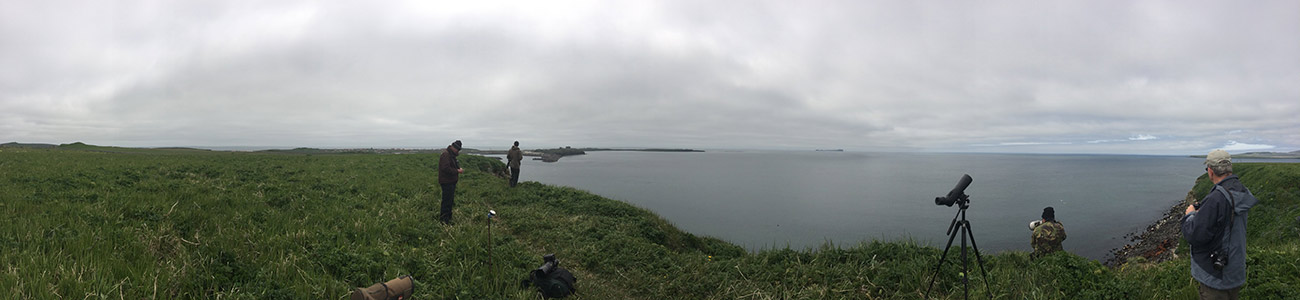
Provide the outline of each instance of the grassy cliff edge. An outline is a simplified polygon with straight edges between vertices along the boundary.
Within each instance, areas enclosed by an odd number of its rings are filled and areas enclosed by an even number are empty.
[[[457,190],[456,226],[441,226],[436,222],[439,188],[434,182],[435,154],[383,155],[368,154],[314,155],[151,150],[150,151],[98,149],[5,149],[0,155],[0,210],[10,221],[0,227],[0,289],[20,298],[143,298],[336,299],[346,297],[351,290],[408,273],[417,278],[417,299],[538,299],[538,294],[518,287],[519,279],[541,263],[541,254],[552,253],[579,278],[577,299],[921,299],[941,250],[908,241],[875,241],[852,245],[827,245],[814,249],[776,249],[752,253],[724,241],[683,232],[650,211],[576,189],[526,182],[511,190],[499,175],[504,166],[496,159],[462,155],[467,170]],[[969,294],[1009,299],[1117,298],[1122,299],[1195,298],[1195,289],[1185,257],[1159,263],[1132,262],[1113,268],[1066,252],[1033,261],[1022,251],[984,255],[987,278],[972,264]],[[1248,286],[1241,293],[1250,298],[1300,298],[1300,230],[1294,218],[1300,211],[1300,164],[1238,164],[1238,173],[1261,201],[1250,214]],[[963,297],[958,265],[947,263],[929,297],[947,299]],[[1210,188],[1202,177],[1191,192],[1202,197]],[[489,232],[487,209],[499,212]]]

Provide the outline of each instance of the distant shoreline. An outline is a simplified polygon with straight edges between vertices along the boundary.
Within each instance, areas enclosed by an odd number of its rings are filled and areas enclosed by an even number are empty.
[[[1249,152],[1231,155],[1232,158],[1240,158],[1263,159],[1300,159],[1300,151],[1295,151],[1291,152]],[[1192,155],[1193,158],[1206,158],[1206,155]]]

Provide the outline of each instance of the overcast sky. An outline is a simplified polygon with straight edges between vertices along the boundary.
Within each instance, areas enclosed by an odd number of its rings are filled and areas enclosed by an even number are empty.
[[[1219,147],[1235,152],[1300,150],[1300,1],[447,1],[52,1],[0,0],[0,142],[69,143],[132,146],[442,147],[459,138],[470,148],[503,149],[517,139],[527,148],[562,146],[799,149],[834,148],[862,151],[915,151],[1200,154]]]

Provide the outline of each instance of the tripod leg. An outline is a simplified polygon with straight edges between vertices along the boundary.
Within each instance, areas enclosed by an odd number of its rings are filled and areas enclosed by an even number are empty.
[[[961,230],[952,230],[950,233],[950,237],[946,244],[946,245],[940,259],[936,264],[934,273],[925,294],[928,295],[930,291],[933,287],[933,285],[943,263],[946,259],[946,256],[954,240],[957,236]]]
[[[959,226],[962,233],[961,249],[962,271],[960,274],[962,275],[963,293],[964,299],[968,299],[969,289],[968,280],[969,276],[968,271],[968,262],[966,242],[969,234],[968,224],[966,220],[962,220]]]
[[[962,215],[963,210],[959,210],[950,223],[950,225],[945,233],[950,235],[954,232],[954,228],[955,230],[959,219]]]
[[[984,284],[986,287],[986,291],[990,299],[992,299],[991,289],[989,288],[988,281],[988,276],[978,247],[973,234],[973,230],[970,226],[969,222],[967,222],[965,228],[969,235],[971,240],[972,248],[974,249],[976,258],[981,270],[984,277]]]

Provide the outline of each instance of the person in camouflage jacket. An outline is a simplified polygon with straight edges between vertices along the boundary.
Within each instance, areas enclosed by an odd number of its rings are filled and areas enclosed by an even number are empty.
[[[1037,220],[1030,223],[1029,227],[1032,232],[1032,236],[1031,244],[1034,250],[1031,257],[1036,258],[1044,256],[1053,252],[1063,250],[1062,243],[1067,237],[1066,232],[1062,224],[1055,219],[1054,214],[1054,209],[1051,207],[1046,207],[1043,211],[1041,220]]]

